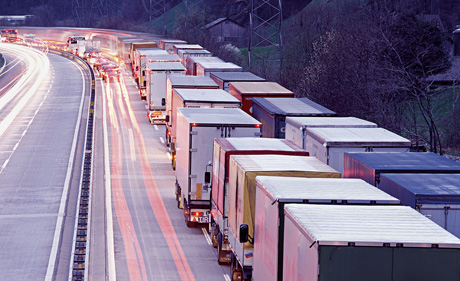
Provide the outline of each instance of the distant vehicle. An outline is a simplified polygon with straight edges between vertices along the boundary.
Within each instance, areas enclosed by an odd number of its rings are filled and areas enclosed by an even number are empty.
[[[116,81],[114,80],[119,81],[120,77],[120,73],[118,65],[114,64],[106,64],[102,66],[100,70],[100,75],[105,82]]]
[[[77,52],[78,46],[78,41],[82,41],[85,40],[85,37],[81,36],[70,36],[72,37],[68,37],[67,43],[68,47],[68,51],[74,54]]]
[[[1,37],[2,41],[7,42],[15,42],[17,39],[17,30],[13,29],[2,29],[1,32]]]

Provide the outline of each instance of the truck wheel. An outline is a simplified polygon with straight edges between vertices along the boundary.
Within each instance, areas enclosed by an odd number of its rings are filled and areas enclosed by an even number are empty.
[[[232,281],[241,281],[242,279],[242,272],[240,271],[233,271],[232,274]]]
[[[218,243],[216,235],[212,234],[211,235],[212,245],[215,249],[216,248],[218,247]]]

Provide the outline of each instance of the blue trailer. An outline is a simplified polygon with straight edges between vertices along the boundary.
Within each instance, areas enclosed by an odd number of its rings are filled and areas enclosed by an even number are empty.
[[[336,113],[314,102],[307,98],[259,98],[253,97],[253,117],[260,121],[263,125],[263,129],[262,136],[272,138],[285,138],[286,116],[301,116],[305,117],[322,116],[322,117],[329,116],[336,116]]]
[[[343,178],[360,178],[375,186],[379,186],[380,179],[380,175],[384,173],[413,173],[452,174],[460,174],[460,163],[451,160],[434,153],[412,152],[363,152],[347,152],[344,156]]]
[[[456,236],[460,238],[460,174],[404,174],[381,174],[379,186],[379,189],[399,199],[402,205],[410,206],[418,211],[430,219]]]

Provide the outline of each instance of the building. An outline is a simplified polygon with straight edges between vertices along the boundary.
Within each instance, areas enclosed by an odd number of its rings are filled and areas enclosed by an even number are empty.
[[[246,29],[233,20],[226,18],[219,18],[205,26],[205,31],[207,43],[216,43],[220,44],[229,43],[238,47],[247,46],[246,37]]]

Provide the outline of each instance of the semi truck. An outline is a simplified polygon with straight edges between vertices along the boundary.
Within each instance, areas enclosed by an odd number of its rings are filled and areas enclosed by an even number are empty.
[[[73,54],[76,54],[78,49],[78,42],[86,40],[87,39],[83,36],[70,36],[72,37],[68,37],[67,42],[67,47],[69,52]]]
[[[399,174],[382,174],[380,178],[379,189],[399,199],[403,205],[413,208],[439,225],[457,237],[460,237],[460,174],[406,174],[403,173]]]
[[[166,51],[171,54],[175,53],[174,52],[172,47],[176,44],[187,44],[187,42],[183,40],[175,39],[162,39],[160,40],[159,41],[159,48],[160,48]]]
[[[249,280],[252,276],[252,270],[254,254],[254,247],[252,239],[245,241],[240,237],[242,224],[246,227],[245,231],[249,237],[254,237],[254,226],[256,191],[256,176],[313,177],[341,178],[340,173],[313,157],[307,156],[277,155],[268,154],[266,155],[231,155],[229,162],[228,205],[229,206],[228,215],[228,238],[230,247],[233,253],[231,263],[231,269],[233,280]]]
[[[231,257],[232,253],[228,241],[228,191],[229,169],[229,160],[231,155],[268,154],[308,156],[308,152],[298,147],[291,142],[286,140],[277,139],[246,137],[248,138],[215,138],[213,147],[212,174],[211,181],[212,192],[211,207],[211,236],[213,244],[217,249],[218,255],[218,264],[231,262]]]
[[[409,152],[401,153],[379,152],[368,153],[356,152],[345,152],[343,163],[344,163],[343,176],[346,178],[360,178],[373,185],[378,187],[380,182],[380,176],[385,173],[409,173],[452,174],[460,174],[460,164],[442,156],[429,152]]]
[[[448,281],[458,280],[460,269],[460,240],[424,216],[409,207],[403,206],[361,206],[339,205],[309,204],[290,204],[284,209],[285,215],[283,269],[283,280],[288,281],[308,280],[313,281],[389,281],[404,281],[408,280],[427,281],[439,280]]]
[[[185,69],[180,62],[148,62],[146,69],[146,85],[147,111],[148,120],[153,124],[158,122],[162,123],[166,122],[166,109],[165,105],[166,101],[167,76],[185,76]]]
[[[253,100],[253,117],[260,121],[263,125],[263,137],[274,138],[285,138],[285,130],[286,125],[285,121],[288,116],[309,117],[316,116],[336,116],[336,113],[314,102],[307,98],[267,98],[255,97]]]
[[[212,55],[212,53],[210,51],[202,49],[197,50],[191,49],[179,49],[178,52],[178,54],[181,59],[181,60],[185,67],[186,66],[186,62],[188,57],[211,57]]]
[[[253,101],[252,101],[254,97],[277,97],[294,98],[294,93],[275,82],[252,82],[229,82],[229,93],[239,99],[242,103],[242,110],[251,115],[252,115],[253,109]]]
[[[223,60],[217,57],[212,56],[208,57],[197,57],[193,56],[191,57],[187,57],[186,61],[187,75],[197,76],[197,63],[204,62],[212,62],[219,63],[224,62]]]
[[[224,90],[228,92],[229,90],[229,83],[232,82],[249,82],[253,81],[260,82],[266,81],[265,79],[258,76],[250,72],[242,72],[236,71],[238,72],[212,72],[211,71],[210,76],[219,86],[219,88]]]
[[[135,61],[135,53],[137,49],[157,49],[158,47],[156,42],[152,41],[143,41],[139,42],[135,41],[137,42],[131,42],[130,48],[129,51],[129,55],[132,63],[131,68],[133,75],[134,75],[136,71],[135,70],[137,66],[138,68],[138,72],[140,68],[140,62]]]
[[[146,90],[146,71],[147,63],[149,62],[148,58],[157,55],[169,55],[165,51],[158,48],[138,48],[133,54],[132,58],[133,76],[135,80],[139,90],[140,96],[143,99],[147,99],[145,94]]]
[[[228,137],[255,137],[260,136],[261,123],[249,116],[239,109],[231,108],[227,109],[217,108],[179,108],[177,112],[176,175],[176,198],[178,202],[178,208],[182,207],[184,211],[184,215],[187,226],[192,226],[198,223],[204,223],[208,224],[210,221],[210,206],[211,190],[209,184],[205,184],[204,174],[212,166],[212,145],[215,138]]]
[[[383,128],[308,128],[306,138],[306,149],[311,155],[316,157],[321,161],[329,165],[333,168],[342,173],[344,166],[344,152],[406,152],[410,151],[411,141]]]
[[[218,89],[217,84],[211,79],[207,77],[185,76],[167,76],[166,103],[166,109],[167,119],[165,129],[165,140],[166,146],[170,146],[171,141],[171,137],[172,123],[175,118],[172,114],[172,95],[173,89]]]
[[[253,279],[268,281],[283,281],[283,274],[284,232],[285,226],[284,207],[290,204],[328,204],[351,205],[399,205],[400,201],[396,198],[380,190],[360,179],[314,178],[288,177],[264,176],[257,176],[256,180],[254,244]]]
[[[201,61],[196,63],[196,76],[207,76],[209,77],[211,72],[225,72],[229,71],[233,72],[238,71],[243,71],[242,67],[230,62],[203,62]]]
[[[293,117],[287,116],[286,121],[285,138],[293,142],[301,148],[306,149],[306,144],[307,128],[319,128],[323,127],[328,128],[340,128],[344,127],[367,128],[377,128],[377,124],[359,118],[353,117]]]
[[[179,55],[179,50],[203,50],[203,47],[197,44],[174,44],[173,47],[173,54]]]
[[[176,128],[177,112],[178,108],[184,108],[188,107],[197,108],[240,108],[240,102],[235,98],[226,92],[220,89],[173,89],[171,107],[170,123],[171,125],[170,135],[171,139],[170,147],[170,151],[173,169],[175,169],[176,160]]]

